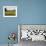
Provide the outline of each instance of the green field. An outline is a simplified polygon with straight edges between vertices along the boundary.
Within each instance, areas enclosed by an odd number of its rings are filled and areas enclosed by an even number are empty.
[[[15,16],[16,15],[16,11],[14,10],[8,10],[6,11],[5,12],[5,16]]]

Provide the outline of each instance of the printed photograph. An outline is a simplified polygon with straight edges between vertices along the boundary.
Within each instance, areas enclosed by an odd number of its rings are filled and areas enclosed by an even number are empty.
[[[3,16],[6,17],[17,17],[17,6],[3,6]]]
[[[34,43],[38,44],[39,43],[39,45],[42,45],[40,44],[41,42],[46,42],[46,25],[31,25],[31,24],[20,24],[18,25],[18,38],[20,39],[18,41],[21,43],[19,44],[20,46],[32,46],[32,44],[34,44]],[[39,43],[40,42],[40,43]],[[43,44],[43,43],[42,43]]]

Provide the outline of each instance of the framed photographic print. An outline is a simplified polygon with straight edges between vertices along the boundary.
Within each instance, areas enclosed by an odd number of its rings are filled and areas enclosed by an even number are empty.
[[[3,6],[3,17],[17,17],[17,6]]]

